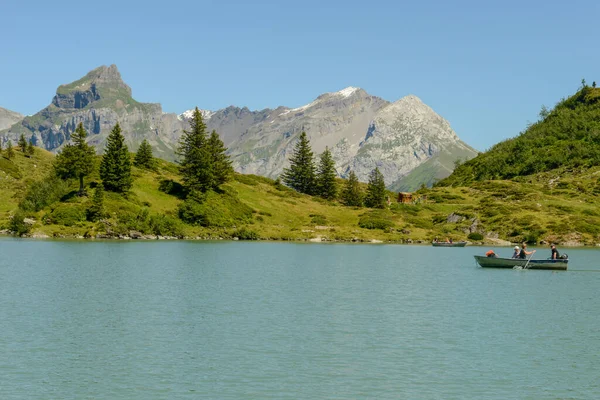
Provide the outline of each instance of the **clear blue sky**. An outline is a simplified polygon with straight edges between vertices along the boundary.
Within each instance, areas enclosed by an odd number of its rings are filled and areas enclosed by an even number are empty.
[[[296,107],[310,102],[321,93],[358,85],[370,93],[392,101],[413,93],[448,120],[461,139],[482,151],[499,141],[516,135],[535,119],[542,105],[551,106],[577,89],[582,78],[600,81],[600,34],[598,30],[599,1],[512,1],[401,1],[305,0],[298,2],[272,1],[104,1],[100,2],[20,0],[0,3],[0,106],[29,115],[48,105],[58,85],[76,80],[97,66],[116,64],[137,101],[162,103],[164,111],[179,113],[194,106],[214,110],[231,105],[260,109],[282,105]]]

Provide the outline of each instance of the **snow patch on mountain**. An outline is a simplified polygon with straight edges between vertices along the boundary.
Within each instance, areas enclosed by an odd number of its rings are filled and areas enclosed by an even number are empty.
[[[190,109],[178,115],[178,119],[181,121],[191,119],[195,110],[196,109]],[[201,109],[199,110],[202,116],[205,121],[211,118],[215,113],[215,112],[208,110],[203,110]]]

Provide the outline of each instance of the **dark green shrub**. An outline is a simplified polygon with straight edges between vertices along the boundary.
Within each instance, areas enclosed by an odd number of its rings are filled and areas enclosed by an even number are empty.
[[[241,202],[237,196],[231,191],[227,190],[221,194],[210,191],[203,194],[192,194],[179,206],[178,210],[179,218],[188,223],[208,227],[231,227],[237,225],[252,222],[253,209]]]
[[[256,232],[249,229],[245,227],[243,227],[231,233],[233,237],[235,237],[239,238],[241,240],[258,240],[259,236]]]
[[[68,193],[69,193],[69,183],[54,176],[52,176],[34,183],[30,185],[24,197],[18,206],[25,211],[36,212],[58,201]]]
[[[168,236],[183,237],[183,229],[180,221],[177,219],[170,216],[160,214],[162,215],[154,215],[150,216],[148,224],[150,229],[153,234],[163,236]]]
[[[86,209],[82,205],[70,203],[70,204],[63,203],[55,207],[49,215],[45,217],[45,224],[52,224],[68,226],[73,226],[77,224],[86,220]]]
[[[159,183],[159,191],[172,195],[179,197],[183,197],[185,194],[185,190],[183,186],[178,182],[171,179],[162,179]]]
[[[483,238],[484,238],[482,234],[475,232],[468,234],[467,238],[471,240],[478,241],[483,240]]]
[[[359,220],[359,227],[367,229],[381,229],[385,230],[394,226],[393,222],[389,220],[378,218],[368,217],[364,217]]]
[[[318,214],[312,214],[308,215],[311,217],[311,223],[317,225],[326,225],[327,221],[325,216]]]
[[[13,216],[10,222],[9,228],[15,235],[20,236],[26,234],[30,232],[31,226],[24,222],[26,215],[24,211],[20,209],[18,209]]]

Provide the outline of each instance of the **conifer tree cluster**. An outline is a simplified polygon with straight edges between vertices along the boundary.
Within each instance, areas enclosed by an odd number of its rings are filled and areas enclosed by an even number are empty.
[[[63,179],[75,178],[79,180],[79,188],[78,195],[84,196],[84,177],[92,173],[94,169],[94,160],[95,152],[93,148],[86,143],[85,139],[87,134],[81,122],[77,127],[75,131],[71,136],[73,144],[67,144],[63,149],[56,157],[54,163],[55,174]]]
[[[229,157],[225,154],[226,148],[216,132],[214,130],[209,137],[206,131],[206,126],[199,110],[197,106],[190,121],[190,130],[185,130],[181,139],[178,154],[181,158],[180,163],[180,171],[182,175],[184,186],[189,193],[196,191],[201,192],[218,189],[220,185],[228,181],[233,173],[233,169]]]
[[[315,166],[312,150],[309,141],[305,132],[302,132],[290,158],[290,167],[285,169],[280,178],[283,183],[289,187],[301,193],[312,195],[317,195],[326,199],[332,200],[337,197],[337,191],[335,163],[328,147],[320,156],[319,161],[319,165]]]
[[[124,137],[119,123],[117,123],[112,130],[108,137],[104,153],[100,167],[100,175],[105,189],[114,192],[126,192],[132,187],[131,166],[131,160],[127,145],[124,142]]]
[[[134,165],[139,168],[154,169],[155,163],[152,152],[152,147],[145,138],[139,148],[134,159]]]
[[[359,183],[358,179],[354,171],[350,171],[348,178],[345,183],[342,193],[341,197],[342,203],[347,206],[354,207],[363,207],[363,194],[361,189]]]
[[[383,175],[377,167],[370,174],[368,183],[367,190],[364,202],[367,207],[374,208],[386,208],[386,200],[387,194]]]

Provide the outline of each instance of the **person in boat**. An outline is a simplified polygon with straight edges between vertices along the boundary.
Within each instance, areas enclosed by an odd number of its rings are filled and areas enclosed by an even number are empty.
[[[515,246],[514,248],[514,252],[511,258],[516,259],[518,259],[520,255],[520,250],[519,246]]]
[[[555,244],[552,244],[551,247],[551,258],[552,260],[556,260],[561,258],[559,253],[556,248]]]
[[[534,252],[535,254],[535,250],[531,251],[527,251],[527,245],[524,241],[522,244],[521,250],[519,254],[519,258],[522,259],[526,259],[527,257],[528,256],[533,254]]]
[[[493,250],[489,250],[489,251],[485,253],[486,257],[496,258],[498,257]]]

